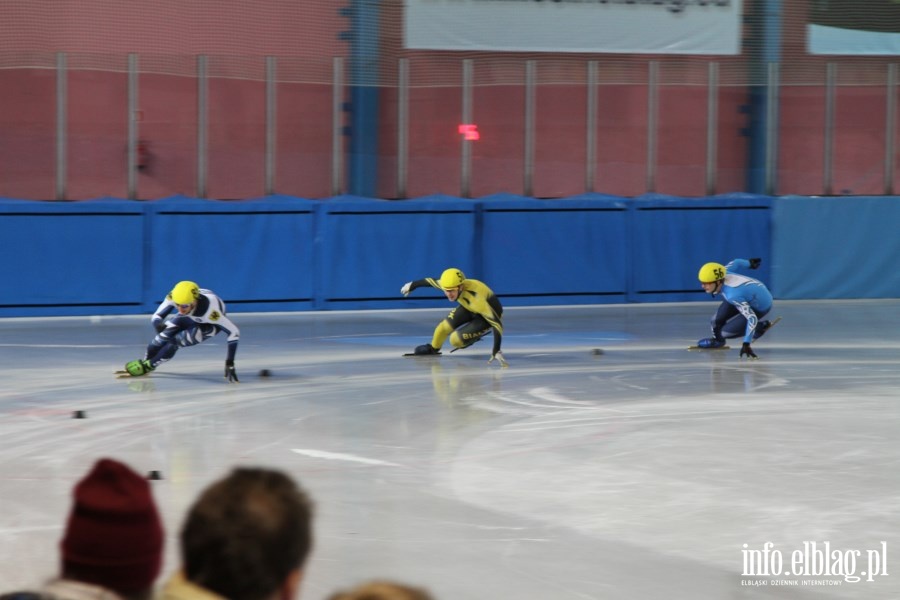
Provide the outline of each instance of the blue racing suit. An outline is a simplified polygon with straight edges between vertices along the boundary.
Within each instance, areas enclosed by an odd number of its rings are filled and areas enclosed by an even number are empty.
[[[712,332],[715,339],[719,341],[730,338],[736,338],[742,335],[744,343],[750,343],[758,336],[754,336],[759,319],[764,316],[771,310],[773,302],[772,294],[763,283],[754,278],[739,273],[742,269],[749,269],[750,264],[748,260],[735,258],[726,265],[726,275],[720,292],[724,299],[711,321]]]

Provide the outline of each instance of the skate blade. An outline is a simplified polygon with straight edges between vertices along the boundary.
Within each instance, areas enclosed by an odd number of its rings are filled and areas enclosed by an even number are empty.
[[[766,334],[778,323],[783,319],[780,316],[770,321],[770,323],[769,327],[765,330],[764,334]],[[754,343],[755,343],[760,340],[762,336],[758,336],[760,337],[754,337]]]
[[[695,345],[687,347],[687,351],[712,351],[729,350],[730,346],[727,345],[719,347],[714,348],[702,347]]]
[[[405,357],[412,357],[425,358],[441,356],[442,354],[443,353],[439,352],[435,354],[428,354],[424,355],[412,353],[406,353],[401,356]]]
[[[126,370],[118,370],[113,373],[117,379],[131,378],[142,377],[146,376],[150,374],[149,372],[136,376],[131,374]]]

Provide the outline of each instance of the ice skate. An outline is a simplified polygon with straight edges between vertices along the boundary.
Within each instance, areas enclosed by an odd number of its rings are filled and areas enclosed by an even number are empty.
[[[724,339],[709,338],[705,338],[698,341],[697,345],[688,347],[688,350],[726,350],[730,348],[726,343]]]
[[[145,375],[151,372],[155,369],[148,360],[145,359],[129,361],[125,366],[125,371],[117,371],[116,374],[120,376],[131,377],[137,377]]]
[[[441,352],[433,347],[429,344],[424,344],[416,347],[413,353],[404,354],[404,356],[437,356],[441,354]]]
[[[765,333],[780,321],[782,317],[779,317],[771,321],[765,320],[759,322],[753,336],[754,340],[761,338]]]

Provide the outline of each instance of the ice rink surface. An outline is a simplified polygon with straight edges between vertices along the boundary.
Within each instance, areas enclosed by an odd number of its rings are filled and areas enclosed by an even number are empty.
[[[731,340],[731,351],[687,352],[686,347],[706,335],[717,302],[508,309],[504,317],[507,370],[487,363],[492,339],[438,358],[403,358],[415,345],[427,342],[445,310],[230,315],[242,330],[236,365],[242,383],[228,386],[223,379],[224,337],[185,350],[148,377],[118,381],[111,373],[141,355],[153,333],[147,316],[0,320],[0,507],[0,590],[37,585],[57,571],[58,543],[74,483],[103,455],[120,458],[141,472],[159,471],[163,478],[152,484],[168,530],[164,578],[178,567],[177,536],[184,513],[201,489],[236,465],[262,465],[284,469],[304,485],[317,502],[316,543],[300,598],[323,599],[333,590],[370,578],[391,578],[428,587],[438,599],[583,600],[591,599],[900,598],[900,300],[777,302],[771,315],[784,319],[753,346],[760,360],[739,360],[740,340]],[[791,557],[810,558],[808,542],[826,548],[836,578],[792,573]],[[773,544],[766,560],[773,571],[782,557],[781,576],[745,577],[747,551],[762,551],[766,541]],[[860,574],[885,551],[885,562],[874,576]]]

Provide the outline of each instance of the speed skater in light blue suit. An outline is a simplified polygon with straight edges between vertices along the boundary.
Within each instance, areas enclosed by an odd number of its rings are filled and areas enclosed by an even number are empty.
[[[711,320],[711,325],[713,337],[699,340],[698,346],[702,348],[718,348],[724,346],[726,339],[744,336],[740,357],[758,358],[751,346],[751,342],[762,336],[771,326],[770,320],[759,320],[770,312],[773,304],[772,294],[763,283],[756,279],[740,273],[744,269],[758,269],[762,260],[758,258],[744,259],[735,258],[725,266],[718,263],[706,263],[700,269],[698,277],[704,290],[714,296],[721,293],[724,299]]]

